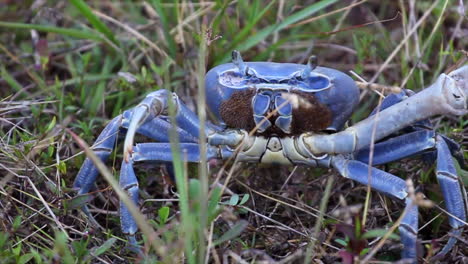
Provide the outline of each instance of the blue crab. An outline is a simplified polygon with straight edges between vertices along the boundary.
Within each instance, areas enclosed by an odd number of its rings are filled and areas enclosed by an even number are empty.
[[[234,50],[232,63],[220,65],[210,70],[206,76],[206,97],[208,107],[221,122],[218,126],[210,123],[204,125],[207,142],[199,142],[200,123],[198,117],[174,94],[164,89],[149,93],[143,101],[135,107],[114,118],[104,129],[92,148],[102,161],[106,161],[112,151],[120,130],[125,133],[124,156],[120,173],[120,185],[137,205],[139,186],[133,167],[136,162],[147,161],[170,163],[172,159],[168,130],[173,126],[168,116],[168,102],[172,101],[176,108],[175,117],[181,150],[187,162],[199,162],[201,144],[205,144],[208,159],[226,160],[236,155],[238,161],[334,168],[343,176],[365,185],[369,184],[375,190],[391,197],[405,201],[406,209],[399,230],[403,246],[402,257],[417,260],[416,244],[418,227],[418,209],[409,196],[406,183],[403,179],[369,165],[370,146],[375,141],[372,165],[383,164],[418,154],[429,152],[435,153],[436,173],[446,203],[452,235],[439,254],[446,254],[456,243],[456,236],[461,234],[466,218],[465,203],[453,159],[457,158],[463,163],[460,153],[460,146],[452,140],[434,131],[426,119],[435,115],[467,115],[468,75],[468,66],[464,66],[448,74],[442,74],[433,85],[416,94],[407,90],[387,96],[382,103],[368,118],[344,129],[346,123],[359,101],[359,90],[353,80],[347,75],[334,69],[317,66],[315,57],[311,57],[306,65],[287,63],[257,62],[244,62],[238,52]],[[86,159],[76,178],[74,185],[80,195],[87,193],[93,188],[98,172],[90,159]],[[126,206],[122,202],[120,208],[122,232],[129,237],[130,243],[136,245],[137,226]],[[154,140],[150,143],[133,144],[136,132]]]

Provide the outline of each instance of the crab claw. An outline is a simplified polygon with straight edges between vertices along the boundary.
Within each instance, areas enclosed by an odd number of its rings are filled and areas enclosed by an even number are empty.
[[[132,110],[132,114],[130,118],[124,144],[124,158],[126,162],[128,162],[133,150],[134,138],[137,131],[140,126],[147,121],[156,117],[162,113],[166,107],[167,97],[168,92],[164,90],[160,90],[155,92],[151,93],[138,105]]]
[[[447,105],[451,107],[450,112],[456,115],[463,115],[468,114],[468,65],[464,66],[451,72],[447,75],[447,79],[444,85],[444,91]]]
[[[353,126],[341,132],[330,135],[308,135],[303,138],[310,151],[316,154],[325,153],[351,153],[370,145],[373,140],[377,141],[414,123],[438,115],[445,115],[450,114],[461,116],[468,114],[468,64],[448,74],[442,74],[437,78],[436,82],[429,87],[401,102],[385,109],[380,112],[380,118],[386,122],[379,122],[379,117],[372,116],[359,122]],[[371,134],[375,131],[374,135]]]

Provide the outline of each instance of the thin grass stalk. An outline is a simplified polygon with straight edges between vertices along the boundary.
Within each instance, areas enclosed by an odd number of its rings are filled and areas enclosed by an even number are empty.
[[[443,6],[441,13],[436,22],[430,34],[427,39],[422,48],[422,54],[418,57],[416,62],[413,65],[413,66],[409,72],[405,77],[400,86],[400,87],[404,87],[409,80],[412,74],[421,61],[422,61],[423,55],[426,51],[426,50],[432,42],[435,35],[437,33],[440,26],[444,17],[443,15],[445,14],[448,4],[449,0],[446,0]],[[439,75],[438,73],[440,70],[434,74],[434,79],[433,77],[432,83],[435,82],[436,77],[440,76]]]
[[[174,171],[176,180],[177,191],[179,195],[179,205],[181,213],[182,231],[183,243],[188,264],[196,264],[193,252],[192,234],[191,215],[189,210],[188,191],[188,183],[186,169],[185,171],[183,161],[181,154],[180,144],[177,132],[177,124],[175,116],[176,114],[176,107],[173,102],[172,93],[167,94],[170,98],[166,99],[168,103],[169,117],[172,125],[169,134],[171,150],[172,154]],[[167,72],[164,76],[164,82],[166,87],[170,82],[170,77]]]
[[[208,190],[207,150],[207,141],[205,132],[206,112],[205,82],[206,52],[207,54],[206,37],[206,26],[203,22],[201,25],[201,33],[199,51],[199,60],[197,77],[198,93],[197,103],[198,101],[197,109],[199,120],[199,146],[200,150],[198,175],[200,180],[201,192],[199,196],[200,201],[199,212],[199,219],[200,223],[198,229],[198,237],[199,241],[198,250],[198,263],[204,263],[207,248],[205,238],[205,228],[207,227],[208,215],[207,209],[209,188]]]
[[[312,238],[316,238],[311,240],[305,255],[304,264],[308,264],[311,263],[312,253],[313,255],[315,245],[317,240],[316,237],[317,237],[321,227],[329,199],[334,180],[334,176],[333,175],[328,178],[324,194],[323,193],[323,198],[321,199],[319,216],[314,226],[314,232],[312,236]]]

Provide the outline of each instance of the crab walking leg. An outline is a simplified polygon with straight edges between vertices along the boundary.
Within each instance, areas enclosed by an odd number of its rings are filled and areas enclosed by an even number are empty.
[[[172,124],[165,119],[159,118],[153,118],[145,123],[138,127],[137,134],[141,134],[155,140],[159,142],[170,142],[169,133],[173,128]],[[194,143],[198,141],[198,139],[188,132],[177,126],[176,132],[181,142],[192,142]],[[132,120],[132,110],[128,110],[123,113],[122,127],[128,129],[130,125],[130,121]]]
[[[381,170],[375,168],[371,168],[371,175],[369,175],[369,166],[362,162],[355,160],[349,160],[340,155],[332,157],[331,163],[334,168],[337,169],[342,176],[356,181],[365,185],[370,184],[371,187],[376,190],[398,199],[405,199],[406,205],[406,213],[399,227],[401,239],[404,246],[402,254],[402,258],[409,258],[416,261],[416,244],[418,225],[418,210],[417,205],[413,204],[409,198],[406,189],[406,185],[405,181],[398,177]]]
[[[171,143],[144,143],[135,145],[134,151],[129,161],[123,160],[121,169],[120,180],[120,184],[123,190],[125,190],[133,202],[138,206],[138,198],[139,185],[133,168],[134,162],[147,161],[153,161],[165,163],[173,161],[173,156],[171,150]],[[120,201],[120,212],[121,228],[123,233],[128,236],[132,251],[133,250],[138,251],[138,247],[135,235],[138,229],[136,222],[128,209],[122,201]],[[199,144],[194,143],[182,143],[178,146],[180,147],[181,155],[186,162],[199,162],[200,152]],[[222,158],[220,149],[216,147],[208,146],[207,151],[207,159],[217,159]]]
[[[399,93],[395,93],[387,95],[382,101],[380,107],[376,107],[371,113],[369,116],[372,116],[376,114],[378,110],[381,111],[406,99],[410,96],[412,96],[416,94],[411,90],[404,89]],[[410,125],[415,128],[417,127],[420,128],[427,128],[431,129],[433,127],[428,119],[425,120],[422,120],[413,124]]]
[[[441,137],[444,140],[448,147],[452,156],[457,160],[461,168],[465,170],[468,170],[468,168],[466,164],[465,163],[463,151],[461,147],[457,142],[450,138],[442,134],[437,135]]]
[[[133,161],[131,160],[127,161],[123,160],[122,163],[119,181],[121,187],[127,194],[134,204],[138,206],[138,201],[139,197],[138,194],[139,190],[138,181],[136,177],[135,173],[133,169]],[[139,252],[139,248],[136,240],[135,235],[138,229],[136,222],[127,208],[121,200],[120,203],[120,220],[122,232],[128,237],[129,241],[130,249],[136,252]]]
[[[124,114],[115,118],[105,127],[92,147],[98,157],[104,162],[106,162],[114,147],[120,128],[128,128],[129,123],[128,119],[131,115],[132,110],[124,111]],[[169,142],[168,130],[172,128],[171,124],[164,120],[155,118],[143,124],[137,129],[137,133],[161,142]],[[87,158],[83,164],[74,182],[73,187],[78,190],[78,194],[83,194],[88,192],[92,188],[99,173],[91,160]],[[177,128],[177,134],[179,135],[179,139],[184,142],[196,142],[199,140],[180,128]]]
[[[437,152],[437,165],[436,170],[437,178],[441,187],[448,213],[456,217],[449,216],[449,223],[452,228],[451,234],[456,236],[460,236],[464,225],[462,221],[466,221],[466,214],[464,201],[460,183],[458,178],[456,169],[448,146],[444,139],[440,136],[437,136],[436,140]],[[449,240],[442,250],[438,254],[438,256],[443,256],[449,252],[451,248],[455,245],[457,238],[453,236],[450,236]]]
[[[114,147],[122,121],[122,117],[123,116],[119,115],[112,120],[104,129],[99,136],[96,141],[92,148],[97,156],[104,162],[108,159]],[[99,172],[90,159],[87,157],[74,181],[73,188],[78,189],[78,195],[88,193],[94,185],[97,176]]]
[[[374,153],[372,163],[372,165],[380,165],[423,153],[427,153],[434,154],[434,162],[436,155],[436,136],[441,138],[447,145],[450,152],[453,157],[456,158],[462,168],[466,167],[463,155],[461,151],[461,146],[451,139],[443,135],[437,134],[434,130],[421,129],[377,143],[374,146]],[[370,148],[367,147],[356,152],[353,155],[355,159],[368,164],[369,162],[369,158]]]
[[[378,116],[374,115],[341,132],[335,134],[329,135],[306,134],[303,139],[309,150],[316,154],[325,153],[351,153],[364,147],[371,145],[372,140],[377,141],[416,122],[423,120],[436,115],[454,114],[455,115],[464,115],[468,113],[467,101],[468,93],[468,65],[448,74],[441,74],[434,84],[411,97],[381,111]],[[375,126],[375,138],[371,137]]]
[[[173,156],[171,150],[171,143],[142,143],[138,144],[134,147],[134,152],[132,155],[132,161],[148,161],[173,162]],[[199,144],[195,143],[180,143],[179,146],[181,154],[181,158],[186,162],[200,162],[200,148]],[[207,159],[216,159],[227,158],[221,155],[221,151],[218,147],[207,146]]]
[[[461,147],[449,139],[440,135],[435,136],[435,131],[420,130],[409,134],[404,135],[376,144],[374,150],[373,165],[383,164],[410,156],[436,148],[437,158],[437,178],[441,187],[449,217],[449,222],[452,229],[452,237],[437,256],[442,256],[448,253],[455,244],[457,240],[456,236],[461,235],[461,228],[465,224],[459,220],[466,221],[466,213],[465,206],[460,184],[454,164],[451,156]],[[361,162],[368,163],[369,153],[369,149],[364,149],[355,154],[355,158]],[[446,143],[455,144],[450,146]]]
[[[197,139],[199,136],[199,125],[200,123],[198,117],[189,109],[185,105],[177,96],[177,95],[166,90],[158,90],[147,95],[143,101],[133,109],[132,116],[129,118],[127,134],[125,138],[124,149],[124,157],[128,162],[129,156],[133,150],[134,136],[139,127],[150,120],[157,118],[164,118],[168,119],[168,100],[173,100],[173,103],[176,109],[175,119],[178,127],[179,127]],[[207,125],[205,127],[207,135],[213,133],[213,126]]]
[[[431,130],[417,130],[417,131],[392,138],[375,144],[374,147],[374,152],[372,161],[372,165],[378,165],[387,163],[409,157],[427,151],[433,150],[435,147],[435,132]],[[354,155],[355,159],[365,163],[369,165],[369,155],[370,151],[369,146],[358,151]]]

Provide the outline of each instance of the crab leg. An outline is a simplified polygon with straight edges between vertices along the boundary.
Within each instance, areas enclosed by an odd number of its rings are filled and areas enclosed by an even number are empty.
[[[381,107],[376,107],[371,113],[369,116],[373,116],[378,112],[376,111],[381,111],[406,99],[410,96],[412,96],[416,94],[411,90],[404,89],[399,93],[393,93],[386,96],[383,100],[380,106]],[[424,120],[422,120],[417,122],[413,124],[411,124],[411,127],[419,127],[423,128],[432,129],[432,125],[428,119]]]
[[[313,153],[350,153],[370,145],[372,140],[377,141],[416,122],[423,120],[436,115],[454,114],[455,115],[464,115],[468,113],[467,101],[468,95],[468,65],[454,71],[447,75],[442,73],[435,83],[429,87],[411,97],[381,111],[379,115],[374,115],[341,132],[331,135],[321,135],[313,134],[304,136],[304,142]],[[371,136],[375,129],[375,137]]]
[[[426,154],[433,154],[434,158],[430,160],[432,162],[435,160],[436,154],[434,150],[436,147],[436,135],[442,138],[447,145],[452,156],[456,158],[462,168],[466,168],[464,159],[460,145],[451,139],[443,135],[438,135],[432,130],[420,129],[413,132],[392,138],[375,144],[372,165],[380,165],[405,158],[423,153]],[[364,148],[353,154],[355,159],[369,164],[369,158],[370,148]]]
[[[120,179],[119,179],[122,189],[126,191],[133,202],[137,205],[139,197],[138,194],[139,189],[138,180],[135,174],[133,167],[134,162],[145,161],[168,162],[173,162],[173,157],[171,149],[171,143],[142,143],[135,146],[129,161],[123,160],[121,170]],[[132,251],[133,250],[138,251],[138,246],[135,238],[135,234],[138,228],[136,223],[130,212],[123,202],[120,200],[120,216],[122,232],[128,236]],[[186,162],[200,162],[200,146],[196,143],[182,143],[178,146],[180,147],[181,155]],[[208,146],[207,151],[207,158],[210,159],[222,158],[220,149],[216,147]]]
[[[169,142],[169,131],[173,129],[172,124],[168,120],[160,118],[154,118],[139,126],[136,133],[146,136],[159,142]],[[177,126],[176,131],[180,141],[183,142],[197,142],[198,138],[194,137],[193,135]],[[128,110],[123,113],[122,127],[128,129],[131,119],[132,121],[133,110]]]
[[[158,117],[167,119],[168,101],[166,100],[173,100],[173,103],[176,108],[176,112],[175,117],[177,125],[195,138],[199,138],[199,120],[197,116],[181,102],[175,94],[165,90],[158,90],[158,91],[148,94],[146,98],[138,105],[133,109],[133,113],[130,119],[124,144],[124,159],[128,160],[133,150],[134,137],[139,127],[149,121]],[[213,126],[207,125],[205,133],[210,134],[214,132]]]
[[[461,235],[461,227],[465,226],[461,220],[466,221],[466,214],[464,201],[460,183],[458,178],[456,169],[448,146],[444,139],[440,136],[437,136],[436,140],[437,154],[437,160],[436,175],[442,190],[442,193],[446,202],[446,207],[451,216],[449,216],[449,223],[452,228],[451,233],[456,236]],[[451,248],[455,245],[457,238],[452,235],[449,240],[442,250],[438,254],[438,256],[443,256],[448,253]]]
[[[112,120],[104,129],[99,136],[93,148],[97,156],[104,162],[108,159],[114,147],[117,138],[118,132],[121,126],[122,116],[119,115]],[[74,181],[73,188],[78,190],[78,195],[88,193],[94,185],[97,176],[99,172],[90,159],[86,158],[86,159]]]
[[[392,138],[375,144],[374,147],[374,152],[372,160],[372,165],[378,165],[387,163],[415,155],[427,151],[433,150],[435,147],[435,132],[431,130],[420,130]],[[364,148],[354,154],[355,159],[368,164],[369,162],[369,148]]]
[[[98,157],[105,163],[113,150],[120,128],[129,128],[129,124],[132,116],[133,116],[133,110],[129,110],[116,117],[105,127],[92,147]],[[157,118],[154,118],[138,127],[136,133],[141,134],[158,141],[163,142],[169,142],[169,135],[168,131],[172,128],[171,124],[165,120]],[[99,173],[91,160],[87,158],[83,164],[74,182],[73,187],[78,190],[78,195],[88,193],[93,188],[96,178]],[[182,142],[196,142],[199,140],[181,128],[177,128],[176,132]]]
[[[409,198],[406,188],[406,184],[404,180],[398,177],[384,171],[375,168],[371,168],[371,175],[369,175],[369,166],[362,162],[355,160],[349,160],[340,155],[332,157],[331,163],[334,168],[337,169],[342,176],[356,181],[365,185],[370,184],[371,187],[376,190],[398,199],[404,199],[406,203],[406,213],[399,227],[401,239],[404,247],[401,257],[416,260],[416,243],[418,227],[418,210],[417,205],[413,204]]]

